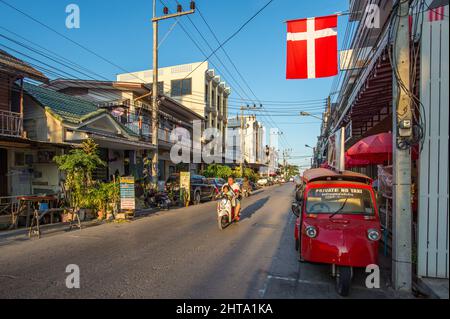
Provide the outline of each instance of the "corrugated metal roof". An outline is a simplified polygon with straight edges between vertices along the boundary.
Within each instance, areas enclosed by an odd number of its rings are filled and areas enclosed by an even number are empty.
[[[24,83],[24,90],[44,107],[48,107],[52,113],[60,117],[64,121],[75,124],[78,124],[82,122],[84,118],[88,117],[94,113],[99,112],[99,110],[95,104],[78,98],[41,87],[28,83]],[[103,109],[100,112],[105,112]]]
[[[0,49],[0,70],[11,73],[18,73],[25,77],[36,80],[42,82],[48,82],[48,78],[42,73],[21,60]]]
[[[118,124],[125,132],[131,136],[138,136],[137,134],[127,127],[118,122],[104,109],[99,109],[94,103],[69,95],[65,94],[28,83],[24,83],[24,88],[25,92],[35,99],[40,104],[61,121],[71,124],[79,125],[91,118],[101,114],[105,114]]]

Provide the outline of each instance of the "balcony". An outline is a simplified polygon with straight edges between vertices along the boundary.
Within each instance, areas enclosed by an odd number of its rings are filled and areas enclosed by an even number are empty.
[[[136,134],[140,136],[145,139],[150,138],[151,134],[151,127],[150,118],[143,116],[139,116],[135,114],[131,113],[126,114],[118,115],[114,113],[111,113],[116,120],[120,123],[125,126]]]
[[[23,132],[23,120],[21,117],[20,113],[12,112],[8,111],[0,110],[0,135],[6,136],[21,137]]]
[[[186,146],[184,147],[190,148],[192,147],[190,138],[190,134],[182,136],[184,137],[180,141],[180,136],[177,142],[172,140],[171,139],[172,130],[159,128],[158,131],[158,137],[160,145],[164,147],[170,147],[176,143],[177,144],[181,146]]]
[[[158,137],[159,141],[162,141],[168,143],[173,143],[170,140],[170,130],[166,129],[160,129],[162,128],[158,129]]]

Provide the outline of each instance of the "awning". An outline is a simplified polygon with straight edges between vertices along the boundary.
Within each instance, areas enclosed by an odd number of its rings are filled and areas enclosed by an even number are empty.
[[[99,133],[86,132],[100,147],[104,148],[120,150],[152,150],[156,149],[155,145],[147,142],[136,140],[132,140],[124,138],[113,136],[104,135]],[[86,139],[82,139],[78,140],[73,140],[70,142],[77,143],[81,143]]]
[[[392,160],[392,133],[380,133],[382,134],[373,135],[365,138],[359,141],[349,148],[346,154],[350,160],[362,160],[367,162],[366,165],[371,164],[381,164],[387,161]]]
[[[393,138],[392,133],[382,133],[366,137],[367,138],[362,139],[350,147],[346,153],[346,165],[348,156],[349,166],[364,166],[372,164],[382,164],[385,162],[392,162],[393,144]],[[412,157],[413,160],[417,160],[419,155],[418,146],[414,146],[411,151]]]
[[[348,155],[346,151],[345,156],[345,167],[347,168],[360,167],[364,167],[368,165],[370,165],[370,161],[362,159],[353,159],[349,156]]]

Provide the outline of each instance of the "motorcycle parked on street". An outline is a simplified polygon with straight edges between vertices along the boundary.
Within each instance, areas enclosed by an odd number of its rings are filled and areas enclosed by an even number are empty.
[[[167,210],[171,206],[172,202],[166,192],[158,192],[154,190],[150,190],[147,194],[145,200],[147,204],[151,207],[163,209]]]
[[[245,198],[250,196],[251,194],[251,190],[248,188],[243,188],[242,191],[242,197]]]

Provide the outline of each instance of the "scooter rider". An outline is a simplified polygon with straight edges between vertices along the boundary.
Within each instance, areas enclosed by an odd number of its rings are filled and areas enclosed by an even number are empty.
[[[230,176],[229,178],[228,176],[228,182],[223,186],[228,185],[231,189],[235,195],[232,200],[231,203],[234,208],[236,217],[235,218],[236,221],[239,221],[240,217],[240,209],[241,207],[240,202],[241,190],[239,184],[235,183],[234,178]]]

